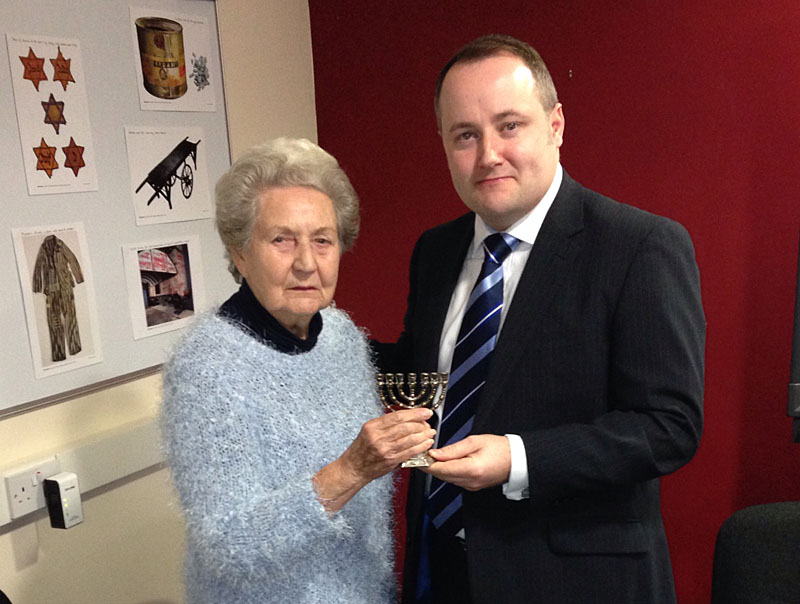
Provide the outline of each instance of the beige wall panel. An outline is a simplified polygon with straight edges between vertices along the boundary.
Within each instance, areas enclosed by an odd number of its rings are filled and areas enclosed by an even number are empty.
[[[312,50],[308,3],[304,0],[217,0],[228,121],[231,141],[231,155],[234,160],[245,149],[266,139],[282,135],[304,137],[317,142]]]

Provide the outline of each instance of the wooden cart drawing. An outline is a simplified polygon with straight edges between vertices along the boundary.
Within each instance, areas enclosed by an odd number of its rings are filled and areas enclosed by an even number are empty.
[[[191,167],[188,163],[188,158],[191,157],[196,170],[196,163],[197,147],[201,141],[199,140],[195,143],[190,142],[187,136],[165,157],[150,171],[147,177],[136,189],[137,194],[145,184],[149,184],[154,192],[147,202],[148,207],[155,198],[162,197],[168,202],[170,211],[172,209],[171,196],[171,189],[177,180],[181,180],[181,190],[184,197],[188,199],[191,195],[193,188],[193,172]]]

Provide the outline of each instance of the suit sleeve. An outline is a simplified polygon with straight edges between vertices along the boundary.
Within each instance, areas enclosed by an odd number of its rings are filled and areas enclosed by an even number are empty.
[[[74,276],[75,282],[82,283],[84,279],[80,265],[77,258],[70,248],[66,244],[62,242],[61,248],[69,268]]]
[[[39,293],[43,292],[43,273],[45,269],[44,266],[46,262],[46,254],[43,246],[41,246],[38,251],[34,264],[32,284],[32,291],[35,293]]]
[[[641,482],[673,472],[689,461],[698,447],[702,428],[702,404],[704,380],[705,320],[701,302],[699,275],[690,238],[684,227],[667,220],[658,220],[639,242],[625,273],[609,320],[607,408],[592,421],[585,423],[567,423],[522,434],[528,459],[531,499],[537,501],[568,497],[607,487]]]

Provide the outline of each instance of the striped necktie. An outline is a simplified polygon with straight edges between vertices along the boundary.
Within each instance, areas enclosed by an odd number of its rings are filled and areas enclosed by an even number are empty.
[[[506,233],[494,233],[486,238],[483,243],[485,257],[480,274],[468,300],[454,349],[447,393],[439,433],[438,447],[446,446],[461,440],[471,432],[476,402],[487,377],[491,356],[497,337],[503,305],[503,260],[517,247],[519,240]],[[432,477],[428,499],[428,513],[434,526],[446,535],[455,535],[464,527],[461,515],[462,488]]]

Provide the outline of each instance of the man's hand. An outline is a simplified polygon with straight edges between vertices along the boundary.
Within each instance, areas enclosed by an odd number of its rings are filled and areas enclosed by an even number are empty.
[[[511,464],[510,446],[507,437],[487,434],[472,435],[460,441],[445,447],[428,451],[429,455],[437,461],[422,470],[444,481],[452,483],[470,491],[474,491],[502,484],[508,480]]]

